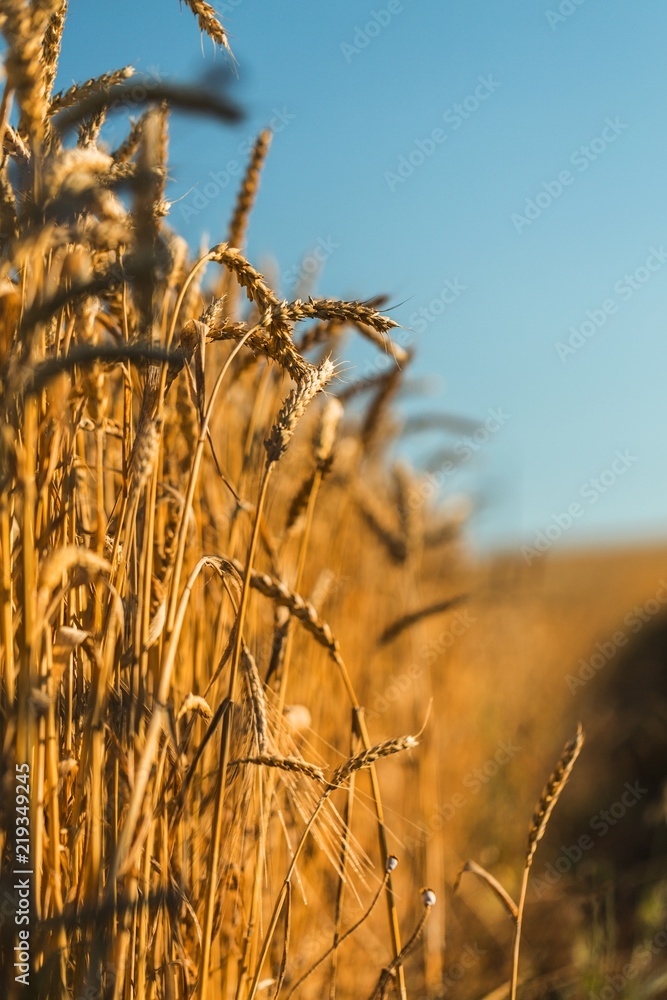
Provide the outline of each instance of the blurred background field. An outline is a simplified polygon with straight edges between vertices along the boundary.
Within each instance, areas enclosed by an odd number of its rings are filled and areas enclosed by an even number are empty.
[[[565,739],[581,719],[588,733],[587,742],[543,842],[534,875],[539,887],[531,892],[525,933],[527,962],[546,974],[527,995],[544,995],[545,983],[568,984],[562,995],[581,995],[573,984],[584,969],[591,987],[600,986],[631,958],[632,950],[664,928],[664,857],[658,844],[646,850],[646,825],[664,823],[663,788],[654,780],[646,800],[618,820],[614,845],[589,826],[599,810],[612,806],[624,791],[624,783],[647,773],[627,762],[620,768],[617,746],[626,737],[637,697],[648,727],[653,717],[654,762],[659,772],[664,767],[665,739],[663,696],[665,634],[661,635],[658,659],[647,671],[634,663],[643,630],[638,623],[665,628],[665,546],[647,546],[553,552],[530,567],[511,553],[474,566],[463,563],[455,581],[472,595],[465,606],[471,624],[457,637],[445,620],[420,627],[417,636],[396,642],[388,684],[370,684],[367,699],[374,727],[385,734],[415,726],[429,697],[434,701],[419,759],[394,762],[388,788],[396,852],[406,845],[411,867],[397,880],[408,887],[412,879],[433,885],[447,901],[429,923],[423,960],[432,986],[453,966],[455,974],[472,941],[485,951],[470,974],[449,981],[459,996],[480,997],[506,964],[511,934],[510,920],[486,886],[468,874],[456,896],[451,890],[459,867],[470,857],[487,867],[513,894],[518,886],[528,823],[537,797]],[[553,885],[553,865],[586,834],[594,843],[582,867],[570,864]],[[664,986],[664,956],[658,951],[639,996],[659,995]],[[594,655],[621,630],[629,643],[607,651],[603,667]],[[452,561],[440,556],[428,559],[445,577]],[[617,899],[619,878],[637,889]],[[619,933],[618,920],[626,924],[620,955],[614,955]],[[401,604],[405,595],[393,594],[390,602]],[[377,655],[378,675],[383,675],[382,654]]]

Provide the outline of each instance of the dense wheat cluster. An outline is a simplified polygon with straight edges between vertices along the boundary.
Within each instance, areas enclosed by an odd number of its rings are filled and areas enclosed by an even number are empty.
[[[417,746],[413,736],[372,742],[355,686],[365,663],[333,633],[323,613],[341,579],[353,571],[369,530],[384,543],[399,573],[419,544],[406,508],[397,502],[406,475],[387,468],[388,407],[407,355],[389,336],[396,324],[369,302],[281,297],[246,258],[241,247],[271,134],[260,133],[231,220],[228,239],[197,260],[169,226],[165,195],[169,108],[193,108],[233,122],[240,114],[228,99],[166,85],[152,88],[125,141],[115,150],[98,141],[108,112],[127,106],[130,68],[52,94],[67,4],[3,3],[7,77],[2,106],[2,496],[3,800],[14,799],[14,767],[30,764],[33,989],[50,996],[249,996],[286,987],[300,958],[304,903],[328,906],[342,940],[344,891],[388,906],[385,976],[403,983],[400,932],[381,798],[381,760]],[[370,381],[340,383],[340,365],[332,359],[346,330],[356,331],[394,362]],[[368,777],[363,823],[372,811],[380,839],[366,850],[352,833],[356,784]],[[318,740],[307,707],[294,700],[316,682],[330,705]],[[209,4],[189,3],[203,30],[225,48],[227,39]],[[16,844],[8,804],[2,834],[7,858]],[[372,401],[348,419],[345,405],[357,395]],[[407,905],[413,923],[430,910],[416,898]],[[14,944],[10,929],[2,943],[8,970]],[[360,512],[350,533],[350,507]]]
[[[395,406],[412,356],[382,297],[344,302],[267,280],[245,255],[245,238],[272,132],[260,131],[221,242],[196,256],[170,226],[167,198],[169,116],[173,112],[208,114],[224,129],[242,115],[228,95],[164,82],[141,88],[129,67],[53,92],[68,4],[54,0],[1,0],[6,75],[0,108],[0,598],[2,782],[0,817],[2,994],[129,1000],[193,998],[445,996],[466,969],[459,995],[476,996],[502,982],[506,993],[541,996],[543,971],[568,962],[556,943],[546,959],[538,944],[519,950],[529,872],[551,813],[582,746],[581,732],[569,744],[535,811],[521,880],[521,841],[535,796],[562,740],[528,729],[541,754],[497,778],[493,828],[471,835],[485,777],[472,784],[473,764],[509,760],[523,749],[500,741],[525,701],[493,717],[495,677],[512,663],[519,686],[548,644],[539,630],[503,613],[509,584],[471,574],[461,542],[462,508],[431,508],[423,480],[395,458],[394,442],[405,426]],[[457,916],[446,928],[443,892],[466,856],[480,848],[485,865],[500,860],[502,882],[474,860],[463,865],[493,891],[474,904],[448,900]],[[186,0],[201,30],[229,54],[227,35],[210,4]],[[28,873],[29,934],[17,952],[17,870]],[[348,336],[360,337],[375,359],[362,378],[343,357]],[[104,123],[110,114],[128,117],[126,138],[114,148],[105,143]],[[490,746],[474,745],[472,706],[488,726]],[[30,831],[28,854],[16,809]]]

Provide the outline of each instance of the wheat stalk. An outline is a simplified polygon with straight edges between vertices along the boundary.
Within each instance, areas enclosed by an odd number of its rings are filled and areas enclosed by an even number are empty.
[[[579,725],[575,736],[566,743],[560,758],[539,799],[529,827],[527,848],[515,924],[510,991],[510,1000],[515,1000],[518,983],[519,956],[523,916],[529,876],[538,843],[545,833],[550,816],[568,781],[575,763],[581,751],[584,740],[583,728]]]

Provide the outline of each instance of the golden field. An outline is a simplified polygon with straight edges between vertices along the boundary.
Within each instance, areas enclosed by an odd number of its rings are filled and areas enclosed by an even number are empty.
[[[163,83],[146,90],[123,143],[112,149],[102,141],[106,114],[138,105],[129,67],[54,93],[66,3],[0,3],[6,48],[0,181],[0,474],[2,806],[0,810],[1,973],[6,996],[145,998],[590,996],[658,996],[665,987],[662,768],[667,742],[661,687],[664,548],[551,553],[528,565],[519,555],[471,561],[462,514],[426,501],[423,475],[394,457],[405,423],[397,400],[412,359],[383,298],[342,302],[268,281],[245,256],[245,237],[272,136],[259,133],[222,241],[197,257],[170,227],[166,191],[170,108],[209,114],[226,124],[241,114],[228,97]],[[376,375],[361,378],[344,358],[349,336],[366,340],[377,353]],[[209,4],[187,0],[202,29],[225,49],[227,37]]]

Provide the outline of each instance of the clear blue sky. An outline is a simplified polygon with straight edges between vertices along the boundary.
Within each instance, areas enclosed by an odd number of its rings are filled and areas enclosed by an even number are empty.
[[[418,399],[420,410],[456,412],[483,422],[492,408],[508,417],[456,474],[442,474],[444,494],[470,490],[480,504],[471,526],[479,544],[529,544],[573,503],[581,508],[558,544],[667,535],[667,188],[666,184],[667,6],[658,0],[632,4],[625,0],[443,0],[313,3],[229,0],[219,4],[239,66],[233,94],[247,111],[247,121],[231,130],[176,115],[172,143],[172,199],[186,195],[172,210],[172,223],[195,244],[223,239],[237,187],[227,164],[244,164],[247,141],[273,119],[278,126],[250,229],[249,255],[262,266],[272,256],[286,272],[321,242],[327,257],[316,292],[349,298],[388,292],[417,352],[413,374],[427,377],[431,396]],[[226,63],[177,0],[115,0],[112,4],[71,0],[59,85],[131,62],[141,71],[192,81]],[[416,463],[438,444],[467,447],[457,435],[412,445]],[[362,368],[371,356],[361,351],[353,356]]]

